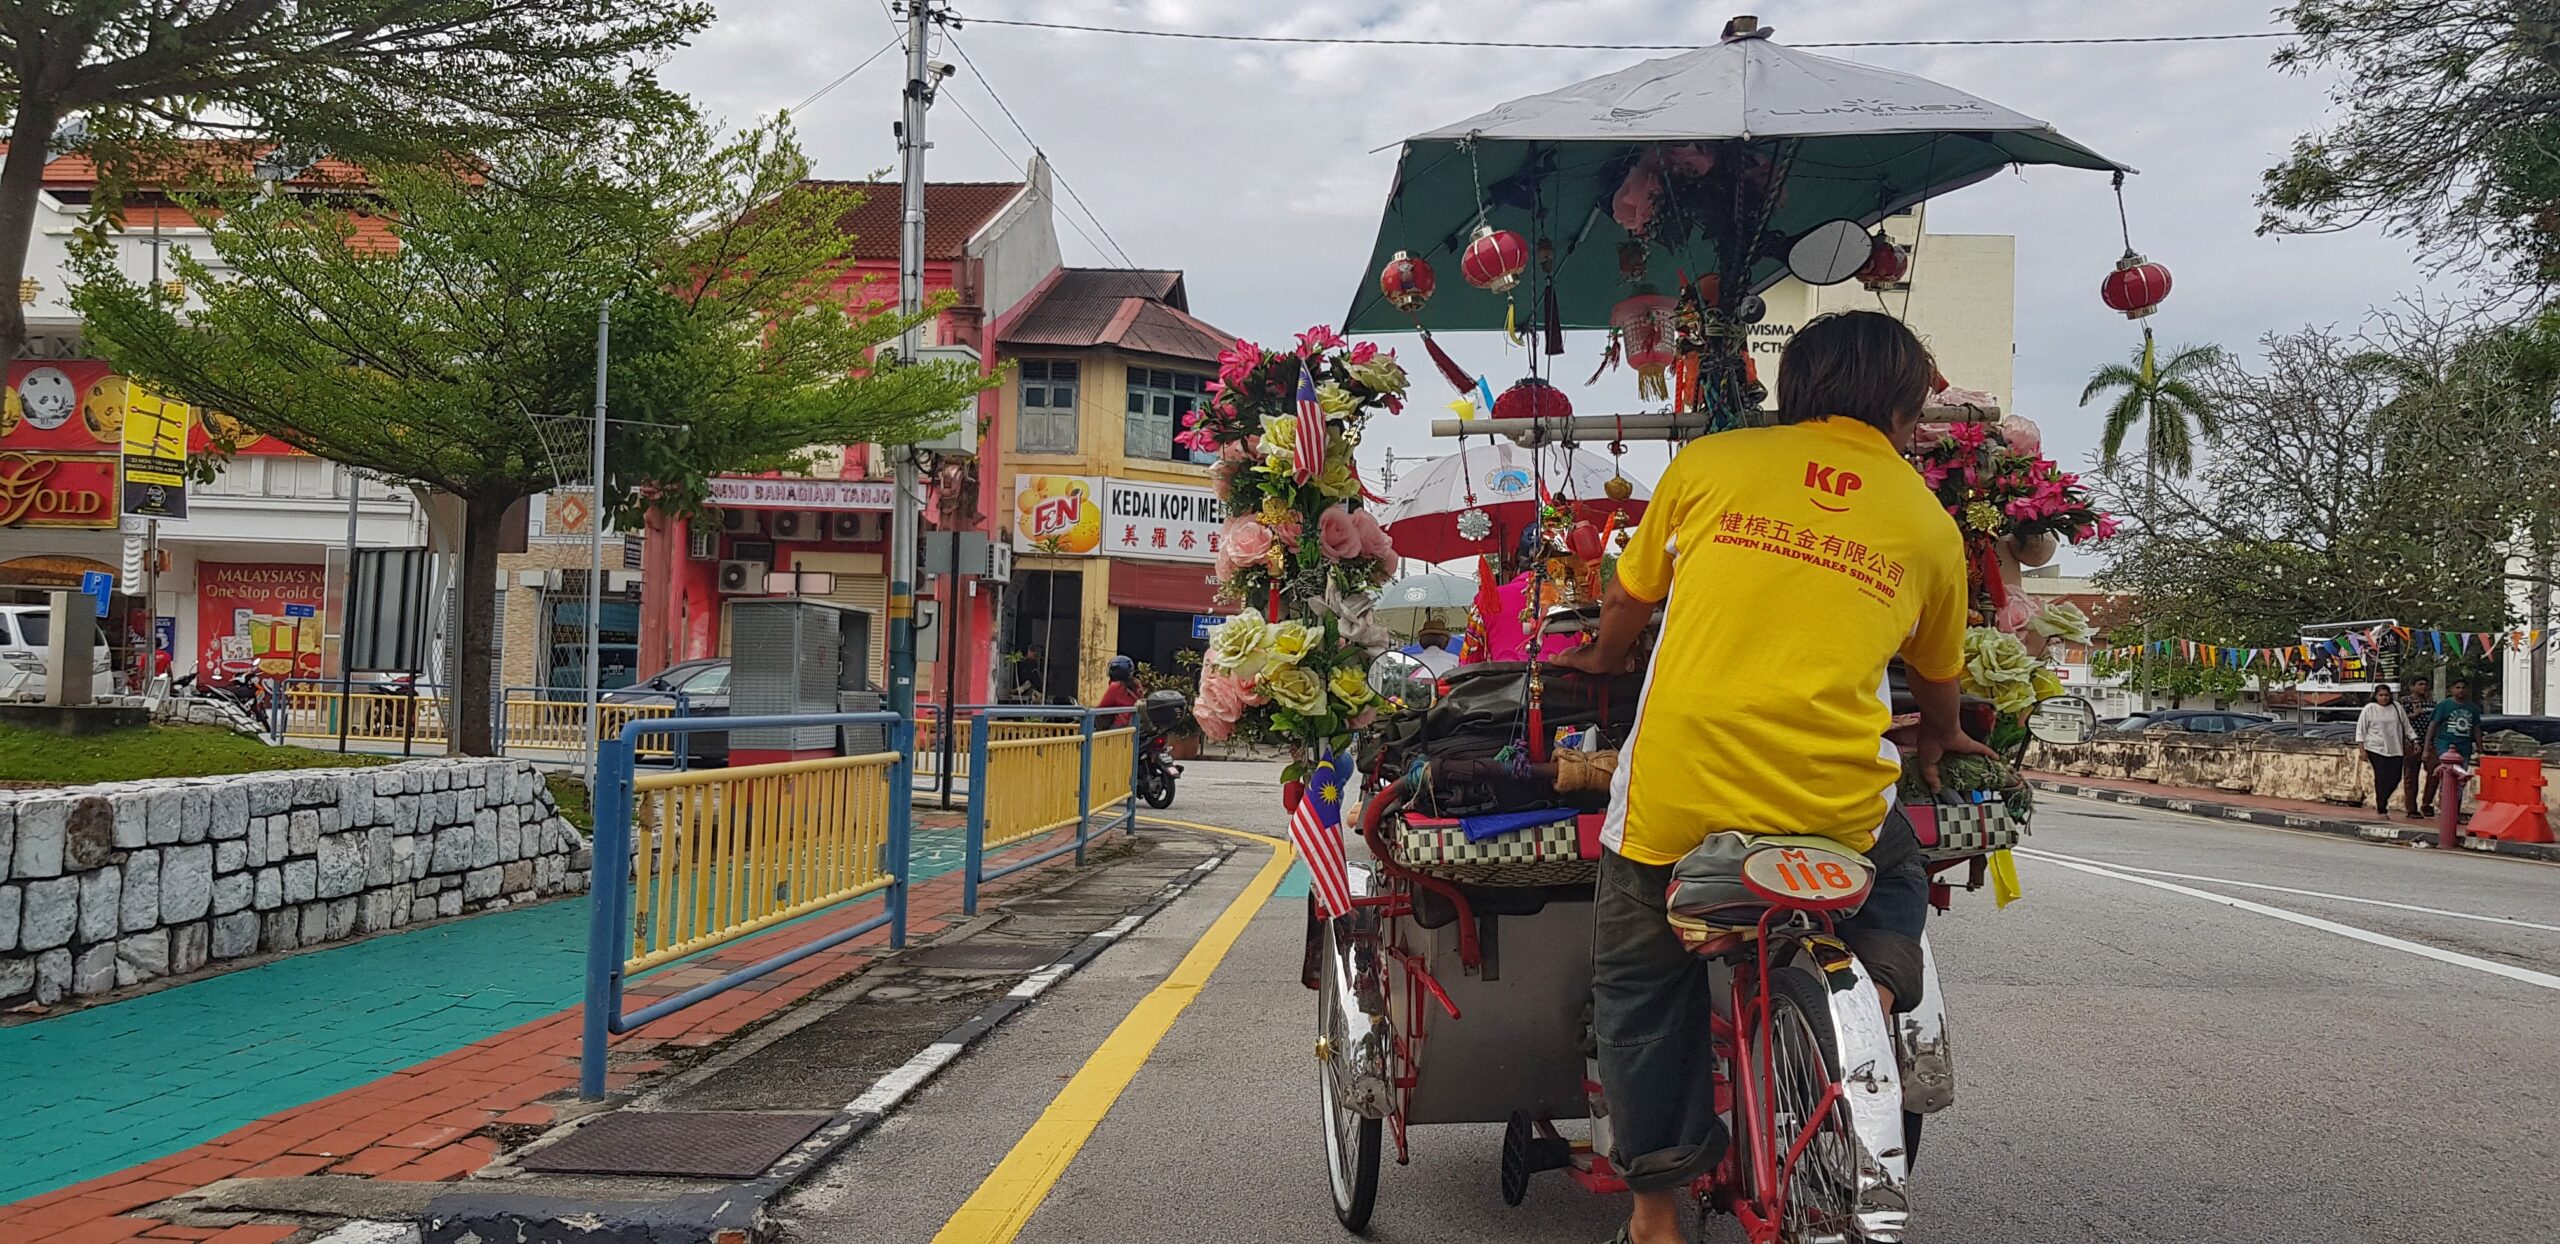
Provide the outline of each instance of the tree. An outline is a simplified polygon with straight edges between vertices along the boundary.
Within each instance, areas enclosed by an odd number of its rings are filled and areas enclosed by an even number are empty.
[[[2192,471],[2196,436],[2213,437],[2218,429],[2211,399],[2195,385],[2197,375],[2224,359],[2219,346],[2183,346],[2160,364],[2147,336],[2144,344],[2135,350],[2130,363],[2106,363],[2092,373],[2078,404],[2085,407],[2098,397],[2112,393],[2117,396],[2107,411],[2101,439],[2101,458],[2110,465],[2117,460],[2135,424],[2143,426],[2146,462],[2183,477]]]
[[[711,6],[698,0],[214,0],[0,0],[0,95],[11,111],[7,156],[0,164],[0,288],[16,289],[22,278],[45,165],[52,155],[77,148],[100,162],[106,215],[138,171],[166,169],[180,136],[231,135],[308,152],[331,151],[374,165],[480,148],[531,133],[561,133],[625,114],[634,100],[656,93],[645,74],[625,76],[626,67],[662,56],[710,22]],[[0,347],[14,354],[26,335],[17,301],[0,300]]]
[[[206,305],[187,316],[159,289],[124,280],[103,247],[84,256],[76,298],[93,338],[122,372],[310,452],[460,499],[464,509],[455,740],[466,753],[488,750],[495,568],[503,515],[517,500],[584,476],[599,308],[614,308],[606,494],[618,517],[699,507],[711,472],[786,468],[804,462],[809,446],[910,442],[939,434],[989,381],[955,364],[865,370],[870,349],[903,333],[911,320],[869,305],[849,312],[837,281],[853,242],[837,223],[860,199],[845,187],[806,185],[807,162],[780,123],[723,142],[681,110],[574,145],[537,140],[505,145],[473,163],[386,168],[352,214],[340,199],[273,194],[189,200],[209,224],[223,272],[190,254],[177,267]]]
[[[2429,251],[2459,264],[2506,258],[2529,284],[2560,281],[2560,16],[2547,5],[2498,0],[2299,0],[2280,12],[2301,35],[2274,57],[2279,68],[2340,75],[2331,97],[2344,119],[2326,130],[2300,136],[2287,157],[2263,175],[2261,232],[2335,232],[2375,221],[2392,233],[2424,237]]]

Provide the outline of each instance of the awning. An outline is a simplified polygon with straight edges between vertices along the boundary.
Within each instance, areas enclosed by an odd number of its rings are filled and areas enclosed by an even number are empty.
[[[1109,601],[1112,606],[1190,613],[1224,612],[1214,600],[1214,588],[1209,579],[1209,567],[1195,563],[1163,563],[1115,559],[1111,561]]]

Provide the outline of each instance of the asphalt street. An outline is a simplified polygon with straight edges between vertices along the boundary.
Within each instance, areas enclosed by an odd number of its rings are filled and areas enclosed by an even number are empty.
[[[2560,1070],[2560,869],[2528,862],[2425,852],[2048,797],[2020,865],[2026,897],[2003,912],[1971,893],[1932,926],[1957,1045],[1958,1103],[1931,1120],[1915,1183],[1918,1241],[2526,1241],[2560,1232]],[[1313,995],[1298,984],[1304,900],[1283,893],[1253,917],[1081,1143],[1046,1156],[1057,1180],[1015,1237],[1027,1241],[1325,1241],[1341,1234],[1330,1213],[1312,1081]],[[1262,854],[1250,849],[1012,1023],[779,1207],[794,1242],[1000,1239],[945,1224],[1085,1067],[1130,1054],[1115,1032],[1247,888]],[[1410,1166],[1386,1168],[1370,1238],[1400,1244],[1438,1241],[1607,1239],[1624,1208],[1547,1174],[1515,1210],[1497,1195],[1498,1127],[1416,1128]],[[1169,817],[1276,835],[1282,830],[1271,767],[1195,764]],[[1709,1223],[1701,1239],[1738,1240],[1730,1223]]]

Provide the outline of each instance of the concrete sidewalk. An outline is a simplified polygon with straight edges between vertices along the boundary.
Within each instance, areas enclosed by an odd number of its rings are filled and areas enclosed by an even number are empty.
[[[373,939],[10,1029],[4,1035],[35,1034],[78,1021],[97,1029],[94,1042],[49,1042],[68,1058],[81,1045],[98,1054],[123,1033],[166,1055],[173,1041],[242,1063],[233,1092],[180,1106],[195,1133],[176,1148],[142,1124],[197,1074],[182,1064],[161,1087],[120,1085],[116,1102],[99,1100],[101,1077],[84,1078],[77,1059],[55,1066],[66,1113],[46,1130],[21,1130],[0,1148],[12,1168],[87,1169],[85,1178],[0,1206],[0,1239],[92,1244],[139,1239],[255,1244],[314,1237],[335,1213],[320,1207],[168,1202],[222,1181],[311,1186],[383,1185],[370,1201],[397,1206],[418,1199],[397,1189],[464,1178],[586,1108],[574,1098],[580,1024],[577,997],[585,903],[559,903],[520,913],[545,925],[524,949],[538,959],[525,988],[501,990],[498,1006],[436,994],[441,977],[403,973],[376,947],[367,971],[350,976],[326,957],[361,953],[387,939]],[[615,1040],[610,1087],[628,1093],[702,1061],[705,1052],[849,981],[887,954],[885,928],[818,954]],[[417,1042],[385,1028],[385,1011],[347,1002],[303,1010],[301,1031],[283,1035],[260,1026],[265,1007],[302,1004],[257,986],[256,972],[319,969],[387,994],[414,995],[435,1013],[415,1023]],[[644,976],[630,990],[639,997],[755,962],[871,916],[877,900],[852,903]],[[958,830],[924,828],[942,818],[920,811],[909,937],[922,944],[962,921]],[[982,886],[982,903],[1041,890],[1076,872],[1070,856]],[[486,916],[435,927],[451,933],[530,933]],[[179,1031],[157,1031],[143,1011],[154,1003],[186,1012]],[[287,1077],[290,1061],[330,1059],[328,1077]],[[207,1009],[187,1003],[197,989],[226,994],[226,1005]],[[228,1014],[249,1027],[228,1036],[206,1030]],[[101,1153],[129,1161],[98,1174]],[[22,1061],[10,1068],[19,1078],[45,1070]],[[44,1162],[68,1146],[74,1159]],[[1122,838],[1096,840],[1107,853]]]
[[[2037,790],[2237,822],[2343,836],[2384,844],[2434,848],[2440,835],[2433,819],[2384,818],[2359,808],[2164,785],[2129,779],[2104,779],[2030,772],[2029,780]],[[2560,864],[2560,846],[2511,842],[2462,834],[2461,845],[2466,850]]]

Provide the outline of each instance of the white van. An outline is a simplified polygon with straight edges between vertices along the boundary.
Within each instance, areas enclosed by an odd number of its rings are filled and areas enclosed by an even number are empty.
[[[23,690],[40,694],[47,680],[47,646],[50,635],[50,614],[47,605],[0,605],[0,687],[15,680],[10,676],[23,673],[30,677]],[[116,691],[111,655],[102,630],[93,647],[93,696],[106,696]]]

